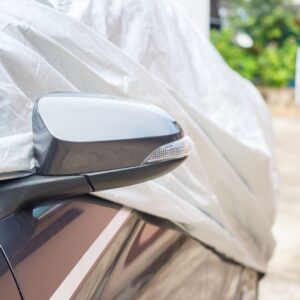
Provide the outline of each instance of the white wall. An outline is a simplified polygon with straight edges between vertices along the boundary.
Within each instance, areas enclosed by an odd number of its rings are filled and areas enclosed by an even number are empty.
[[[208,0],[173,0],[184,6],[189,12],[193,20],[206,35],[209,36],[210,13],[210,1]]]

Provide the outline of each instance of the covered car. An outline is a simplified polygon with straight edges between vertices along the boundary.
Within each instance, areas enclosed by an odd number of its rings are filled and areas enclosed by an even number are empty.
[[[275,209],[274,198],[277,180],[274,161],[271,119],[265,103],[253,85],[229,68],[208,40],[198,31],[183,10],[166,0],[128,0],[50,1],[13,0],[0,2],[0,173],[3,180],[33,174],[37,167],[32,145],[31,115],[34,101],[45,94],[60,91],[75,91],[99,93],[158,106],[175,118],[194,142],[194,149],[187,162],[170,174],[153,181],[134,186],[100,192],[96,195],[149,214],[170,220],[193,237],[231,260],[261,272],[266,272],[268,262],[273,252],[274,242],[271,231]]]

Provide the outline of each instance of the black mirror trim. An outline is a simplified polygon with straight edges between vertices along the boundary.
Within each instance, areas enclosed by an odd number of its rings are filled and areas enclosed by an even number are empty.
[[[93,192],[137,184],[159,177],[171,171],[180,165],[186,158],[182,158],[176,160],[168,161],[155,164],[98,173],[83,174],[76,176],[49,176],[33,175],[23,178],[5,181],[0,184],[0,219],[5,217],[24,207],[31,206],[35,206],[42,203],[49,203],[66,199],[73,196],[77,196]]]
[[[181,158],[179,159],[173,160],[150,165],[146,165],[124,169],[116,170],[112,172],[108,172],[94,173],[85,175],[90,183],[94,191],[98,191],[110,189],[132,185],[140,183],[157,178],[166,174],[170,172],[180,165],[186,158]]]
[[[88,193],[92,191],[92,189],[87,180],[84,176],[48,176],[33,175],[23,178],[5,181],[0,183],[0,219],[11,214],[17,210],[27,206],[36,205],[41,202],[49,202],[77,195]]]

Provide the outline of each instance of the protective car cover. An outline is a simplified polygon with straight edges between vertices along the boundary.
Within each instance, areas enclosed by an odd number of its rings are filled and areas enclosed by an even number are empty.
[[[187,161],[174,172],[156,180],[138,185],[95,194],[129,207],[170,220],[197,239],[237,262],[265,273],[274,245],[271,230],[274,213],[274,192],[276,188],[276,173],[274,169],[271,122],[269,113],[259,94],[252,85],[229,68],[206,38],[193,26],[185,12],[166,0],[88,0],[84,1],[68,0],[11,0],[0,2],[0,171],[3,179],[33,173],[35,164],[32,149],[31,120],[32,103],[39,97],[52,91],[70,91],[97,92],[153,104],[169,112],[182,126],[187,134],[192,137],[195,147]]]

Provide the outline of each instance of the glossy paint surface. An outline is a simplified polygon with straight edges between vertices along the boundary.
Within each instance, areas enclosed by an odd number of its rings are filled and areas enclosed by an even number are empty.
[[[111,258],[118,256],[108,252],[98,263],[93,271],[94,275],[85,284],[86,288],[80,291],[75,298],[79,299],[132,300],[130,299],[149,300],[156,299],[163,300],[176,299],[180,300],[187,299],[203,300],[212,299],[236,300],[243,299],[253,300],[257,298],[257,286],[258,278],[256,272],[224,260],[219,256],[201,244],[169,227],[154,225],[140,220],[131,227],[132,231],[125,242],[112,244],[110,248],[114,254],[119,251],[119,257],[115,260]],[[99,280],[103,274],[103,270],[106,270],[105,285],[103,279]]]
[[[258,278],[256,272],[223,260],[217,255],[207,248],[192,239],[187,239],[180,249],[174,254],[167,264],[160,269],[149,281],[147,285],[141,291],[136,299],[143,300],[157,299],[162,300],[186,299],[205,300],[210,299],[221,300],[234,300],[247,299],[252,300],[257,299],[256,291]]]
[[[185,239],[180,233],[150,224],[143,221],[136,216],[136,221],[133,217],[128,224],[128,228],[123,231],[119,237],[110,247],[110,251],[98,262],[93,271],[94,275],[85,282],[86,292],[81,291],[76,295],[75,299],[135,299],[143,288],[147,287],[149,281],[163,266],[167,264],[170,258],[179,248]],[[99,282],[99,276],[106,274],[105,282]]]
[[[11,263],[21,290],[25,299],[77,299],[132,300],[205,299],[256,299],[257,276],[255,272],[223,259],[209,249],[185,235],[166,221],[131,211],[90,196],[72,198],[67,204],[25,210],[0,221],[0,235],[1,243]]]
[[[20,300],[21,298],[18,288],[12,274],[8,264],[3,253],[1,249],[0,250],[0,299],[16,300]]]
[[[25,299],[49,299],[54,292],[101,232],[117,213],[118,209],[107,206],[106,203],[99,205],[82,202],[80,198],[77,198],[65,205],[60,205],[48,208],[43,214],[36,214],[37,210],[29,210],[18,213],[7,218],[0,223],[0,232],[1,244],[11,263]]]

